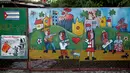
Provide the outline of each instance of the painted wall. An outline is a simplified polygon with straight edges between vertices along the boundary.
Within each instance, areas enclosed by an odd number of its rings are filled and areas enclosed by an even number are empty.
[[[128,43],[130,42],[130,16],[130,8],[48,8],[50,9],[42,8],[29,8],[28,11],[29,28],[30,40],[30,50],[31,50],[30,54],[30,58],[37,59],[42,59],[38,57],[40,57],[50,59],[59,59],[61,51],[63,47],[62,47],[59,45],[62,41],[59,33],[64,30],[66,35],[64,35],[66,40],[69,39],[69,41],[65,43],[70,43],[64,48],[68,51],[69,57],[72,57],[72,54],[69,54],[73,51],[74,51],[80,54],[80,60],[88,60],[86,59],[89,55],[88,52],[92,53],[93,60],[124,60],[124,58],[125,55],[130,54],[129,51],[130,51],[130,47]],[[48,44],[47,45],[45,41],[46,37],[46,32],[49,28],[51,35],[56,34],[50,39],[52,40],[50,44]],[[47,18],[46,23],[43,23],[43,28],[39,29],[38,31],[35,26],[39,24],[34,23],[41,19],[43,21],[45,21],[44,18],[48,17],[48,20]],[[92,40],[94,42],[90,42],[94,44],[90,47],[91,44],[86,40],[90,40],[91,37],[92,38]],[[95,34],[93,35],[89,34],[90,29]],[[33,54],[35,54],[38,53],[40,54],[35,55],[35,58]],[[121,49],[120,50],[115,48],[119,47]],[[122,47],[117,46],[117,44],[121,46]],[[119,43],[118,39],[119,41],[120,39],[120,45]],[[91,50],[86,50],[89,48]],[[53,53],[56,53],[54,56]],[[125,59],[125,60],[129,60],[130,59]],[[92,37],[94,36],[94,38],[93,39]],[[102,40],[106,39],[105,40],[105,41]],[[53,45],[50,45],[52,44],[53,42]],[[52,52],[52,53],[50,52],[51,50]],[[49,56],[51,57],[46,57]],[[94,54],[95,52],[95,56]]]
[[[50,9],[42,8],[29,8],[27,14],[27,9],[23,8],[18,9],[12,8],[1,8],[0,15],[1,13],[0,22],[0,35],[24,35],[28,33],[29,33],[30,57],[32,59],[59,59],[60,56],[64,53],[68,53],[69,58],[72,58],[74,50],[78,55],[82,56],[78,59],[82,60],[80,61],[87,60],[89,56],[91,57],[88,53],[92,53],[92,60],[128,60],[130,59],[126,57],[130,54],[130,44],[129,46],[130,38],[130,19],[129,21],[130,13],[130,8],[48,8]],[[13,56],[11,57],[5,57],[8,58],[18,58],[20,59],[27,58],[27,52],[26,54],[26,55],[22,57]],[[48,35],[48,30],[50,30],[50,35]],[[63,43],[63,37],[66,42]],[[61,47],[60,43],[64,44]],[[64,43],[68,44],[65,47]],[[4,45],[1,45],[1,49],[2,47]],[[62,51],[64,49],[67,51]],[[29,26],[29,28],[26,27]],[[27,51],[27,47],[26,50]]]
[[[5,38],[1,36],[6,36],[7,34],[7,38],[8,37],[12,35],[13,36],[14,34],[14,37],[16,36],[16,37],[20,35],[21,35],[21,37],[23,36],[24,36],[24,37],[26,40],[26,35],[25,37],[24,35],[28,34],[27,33],[27,28],[28,30],[27,25],[28,27],[27,22],[28,22],[27,19],[27,9],[25,8],[18,8],[20,9],[16,8],[0,8],[0,17],[1,15],[0,20],[0,29],[1,43],[0,41],[1,45],[0,44],[1,48],[0,53],[0,58],[5,59],[26,59],[28,58],[28,54],[26,53],[28,53],[27,49],[28,51],[27,46],[27,41],[26,43],[25,41],[26,45],[25,44],[26,48],[24,48],[25,54],[21,56],[16,55],[14,56],[15,55],[11,56],[11,55],[6,56],[2,55],[2,50],[4,41],[8,39],[3,39]],[[19,40],[16,41],[16,39],[17,39],[21,38],[19,37],[20,38],[11,38],[15,40],[13,40],[9,40],[8,43],[11,43],[11,41],[17,44],[19,43],[20,44]],[[13,44],[11,45],[12,44],[8,44],[8,47],[9,45],[11,49],[15,47],[12,47]],[[21,48],[17,46],[19,45],[14,45],[17,47],[15,48]],[[7,44],[5,45],[7,46]]]

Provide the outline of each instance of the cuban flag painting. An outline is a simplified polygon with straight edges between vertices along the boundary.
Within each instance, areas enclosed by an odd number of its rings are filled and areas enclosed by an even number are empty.
[[[19,20],[20,18],[20,14],[18,10],[7,10],[9,11],[5,11],[4,14],[4,19],[7,20]]]

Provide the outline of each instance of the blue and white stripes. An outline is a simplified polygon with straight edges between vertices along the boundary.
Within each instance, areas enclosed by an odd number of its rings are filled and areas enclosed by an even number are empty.
[[[5,20],[19,20],[20,19],[20,15],[19,11],[15,10],[17,11],[10,10],[12,11],[6,11],[4,12],[4,16]]]

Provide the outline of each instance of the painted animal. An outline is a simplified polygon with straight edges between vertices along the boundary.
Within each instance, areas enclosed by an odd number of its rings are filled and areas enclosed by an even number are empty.
[[[80,53],[76,52],[73,50],[72,49],[71,54],[73,57],[74,60],[76,57],[80,58]]]
[[[129,56],[128,52],[127,54],[126,52],[125,54],[120,57],[123,58],[128,58]]]

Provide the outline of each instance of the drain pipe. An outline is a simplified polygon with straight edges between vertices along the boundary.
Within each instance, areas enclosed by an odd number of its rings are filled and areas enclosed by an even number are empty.
[[[2,3],[2,8],[4,8],[4,5]]]

